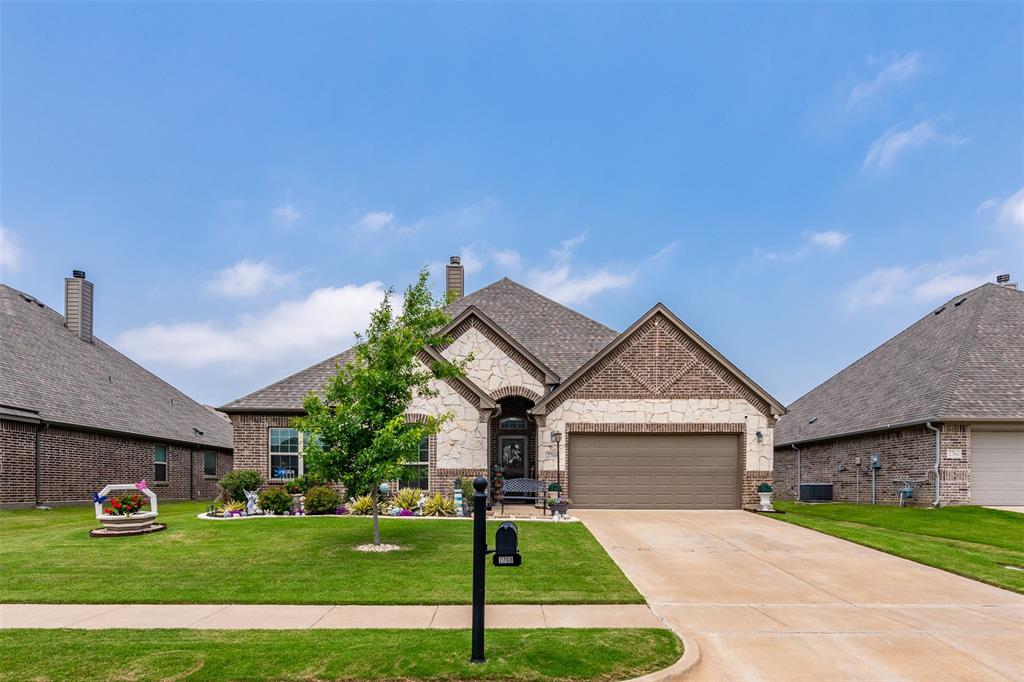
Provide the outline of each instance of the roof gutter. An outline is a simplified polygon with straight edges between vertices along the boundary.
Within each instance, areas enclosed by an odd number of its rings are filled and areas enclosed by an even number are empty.
[[[910,421],[898,423],[882,425],[858,430],[817,436],[800,440],[785,441],[776,443],[776,447],[786,447],[795,444],[801,445],[854,436],[915,426],[920,426],[929,422],[952,421],[974,421],[969,419],[943,419],[936,417],[924,419],[918,419]]]
[[[941,430],[932,425],[930,420],[924,424],[929,429],[935,432],[935,461],[934,465],[935,489],[933,507],[940,507],[940,499],[941,485],[939,476],[940,472],[941,454]]]

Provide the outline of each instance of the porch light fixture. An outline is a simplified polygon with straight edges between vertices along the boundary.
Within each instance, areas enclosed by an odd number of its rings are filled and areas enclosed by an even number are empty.
[[[552,441],[556,444],[556,480],[558,485],[559,493],[561,495],[560,472],[560,444],[562,437],[562,433],[559,431],[552,431],[550,436]]]

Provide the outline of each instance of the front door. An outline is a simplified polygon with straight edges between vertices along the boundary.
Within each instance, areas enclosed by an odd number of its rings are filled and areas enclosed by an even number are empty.
[[[529,465],[527,446],[527,440],[525,436],[501,436],[499,442],[500,464],[504,471],[503,475],[505,480],[528,477]]]

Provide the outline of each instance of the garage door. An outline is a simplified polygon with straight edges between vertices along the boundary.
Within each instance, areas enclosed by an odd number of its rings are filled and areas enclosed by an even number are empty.
[[[575,507],[590,508],[730,509],[741,507],[738,435],[701,434],[572,434],[569,445],[570,495]]]
[[[971,442],[971,496],[973,504],[986,505],[1024,505],[1024,431],[977,431],[972,429]]]

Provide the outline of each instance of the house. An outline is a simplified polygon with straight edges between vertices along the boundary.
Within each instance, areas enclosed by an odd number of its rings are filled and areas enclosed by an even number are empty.
[[[803,500],[820,492],[836,500],[862,502],[871,500],[871,480],[874,473],[877,501],[890,504],[899,502],[899,488],[913,489],[912,504],[1024,505],[1024,294],[1013,285],[986,284],[953,298],[925,315],[922,319],[794,402],[776,428],[774,471],[777,494],[796,498],[799,484]],[[871,455],[878,455],[879,469],[872,469]]]
[[[92,494],[109,483],[127,483],[145,479],[161,499],[209,498],[216,494],[216,479],[231,468],[231,424],[224,416],[195,402],[93,335],[94,286],[80,270],[65,280],[65,312],[63,316],[30,295],[0,284],[0,506],[27,506],[92,500]]]
[[[463,379],[435,383],[437,398],[416,398],[408,417],[452,412],[455,416],[436,437],[423,440],[415,468],[418,487],[449,493],[456,478],[488,474],[500,466],[506,479],[525,477],[560,482],[578,507],[617,508],[736,508],[754,503],[756,484],[771,480],[773,427],[785,408],[660,303],[620,333],[507,278],[464,296],[464,271],[458,257],[452,257],[446,271],[446,287],[458,299],[448,307],[450,345],[423,349],[423,358],[473,358]],[[235,467],[258,470],[273,482],[302,474],[303,434],[289,427],[290,418],[301,413],[303,395],[318,389],[350,357],[346,351],[221,407],[233,423]]]

